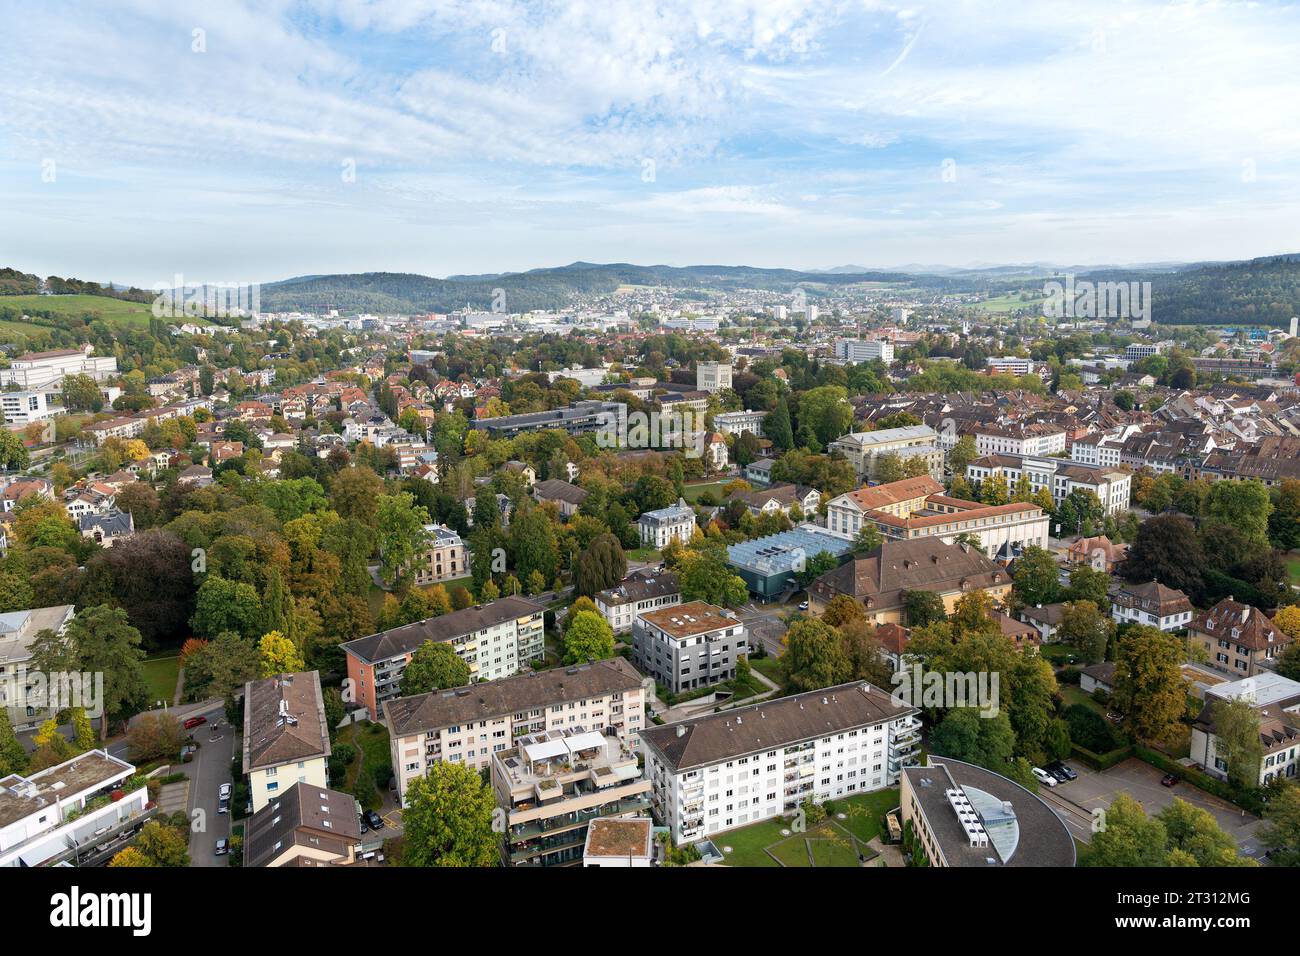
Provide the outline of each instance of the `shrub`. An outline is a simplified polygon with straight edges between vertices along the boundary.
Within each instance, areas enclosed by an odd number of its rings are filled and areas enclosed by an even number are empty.
[[[1105,753],[1115,748],[1118,742],[1112,729],[1103,717],[1090,707],[1082,704],[1075,704],[1067,708],[1064,715],[1068,726],[1071,741],[1082,748],[1098,753]]]

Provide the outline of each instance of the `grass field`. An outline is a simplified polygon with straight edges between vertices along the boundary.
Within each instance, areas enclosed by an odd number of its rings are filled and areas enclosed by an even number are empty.
[[[1290,582],[1293,584],[1300,585],[1300,555],[1296,555],[1294,552],[1286,557],[1286,565]]]
[[[1009,313],[1024,309],[1030,309],[1037,308],[1043,300],[1043,296],[1035,296],[1023,299],[1019,293],[1014,293],[988,299],[982,302],[976,303],[974,307],[980,311],[988,313]]]
[[[337,742],[350,744],[358,749],[358,754],[347,766],[341,790],[356,795],[365,809],[377,809],[381,804],[381,795],[374,785],[375,767],[391,767],[391,754],[387,729],[382,724],[363,722],[345,727],[338,734]],[[358,778],[362,773],[370,778],[370,782],[364,782],[358,788]]]
[[[0,298],[0,305],[9,305],[22,309],[46,311],[77,317],[96,312],[106,321],[146,327],[152,315],[152,304],[126,301],[110,297],[89,295],[19,295]]]
[[[746,867],[809,866],[809,843],[818,865],[841,866],[856,866],[858,861],[847,835],[851,833],[865,851],[865,844],[879,835],[881,816],[898,805],[900,791],[894,788],[833,800],[833,816],[804,834],[781,834],[782,829],[790,830],[790,820],[778,817],[712,837],[712,841],[724,854],[727,864]],[[838,813],[845,813],[845,820],[838,819]],[[731,847],[732,853],[726,853],[725,847]]]
[[[708,491],[713,491],[715,496],[720,500],[724,497],[722,489],[725,485],[737,479],[729,478],[724,481],[719,481],[694,485],[686,485],[684,491],[684,498],[689,503],[697,503],[701,495]]]
[[[173,656],[146,660],[143,665],[150,703],[159,700],[165,700],[170,704],[174,696],[179,670],[179,656]]]

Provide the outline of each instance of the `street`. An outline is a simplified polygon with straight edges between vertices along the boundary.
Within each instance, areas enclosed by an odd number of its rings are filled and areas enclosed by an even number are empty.
[[[231,832],[231,814],[217,814],[219,788],[224,783],[232,783],[230,771],[235,735],[225,716],[220,702],[201,712],[209,722],[193,729],[194,741],[200,745],[192,761],[181,767],[191,778],[188,809],[192,821],[190,852],[192,866],[227,866],[227,857],[214,855],[215,841],[220,838],[229,839]],[[195,810],[202,810],[202,816],[196,821]]]

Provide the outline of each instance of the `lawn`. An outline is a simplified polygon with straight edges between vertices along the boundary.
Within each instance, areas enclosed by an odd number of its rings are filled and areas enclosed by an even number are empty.
[[[779,686],[783,685],[785,677],[783,666],[779,658],[768,655],[761,657],[750,657],[749,662],[752,668]]]
[[[850,849],[844,831],[852,833],[863,847],[880,833],[882,815],[899,804],[899,791],[895,788],[832,800],[832,817],[805,834],[782,835],[781,829],[790,829],[790,820],[778,817],[711,837],[712,841],[718,848],[731,847],[732,853],[723,852],[728,865],[747,867],[808,866],[808,840],[812,840],[813,859],[828,861],[822,865],[857,865],[856,854]],[[840,813],[846,814],[844,820],[837,818]]]
[[[651,548],[638,548],[625,551],[625,557],[628,562],[632,562],[653,563],[661,560],[662,554],[659,550]]]
[[[1010,313],[1022,309],[1035,308],[1042,302],[1044,297],[1040,295],[1031,295],[1023,300],[1019,292],[990,298],[974,305],[978,310],[990,313]]]
[[[1296,555],[1294,552],[1286,557],[1286,567],[1291,584],[1300,585],[1300,555]]]
[[[716,498],[722,500],[724,496],[722,491],[723,487],[736,479],[730,478],[725,480],[685,486],[684,491],[684,497],[687,502],[693,504],[698,502],[700,497],[707,491],[713,491]]]
[[[160,700],[165,700],[170,704],[174,698],[180,663],[179,655],[146,660],[143,665],[145,679],[148,690],[148,699],[150,703]]]
[[[1060,691],[1064,705],[1068,707],[1075,704],[1082,704],[1096,711],[1104,717],[1108,711],[1106,707],[1096,701],[1088,694],[1083,691],[1079,686],[1070,684],[1060,684]]]
[[[4,304],[34,311],[45,311],[77,317],[95,314],[107,322],[125,324],[141,327],[147,326],[152,314],[152,303],[131,302],[110,297],[78,294],[53,296],[31,295],[8,296],[4,298]],[[191,318],[185,320],[204,325],[204,320]]]

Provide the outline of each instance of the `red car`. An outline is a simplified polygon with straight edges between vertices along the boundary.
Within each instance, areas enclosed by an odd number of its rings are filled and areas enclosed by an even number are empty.
[[[192,729],[206,723],[206,717],[202,716],[195,716],[184,721],[183,726],[187,730]]]
[[[1178,783],[1179,779],[1178,777],[1172,774],[1164,775],[1161,780],[1162,785],[1166,787],[1173,787]]]

